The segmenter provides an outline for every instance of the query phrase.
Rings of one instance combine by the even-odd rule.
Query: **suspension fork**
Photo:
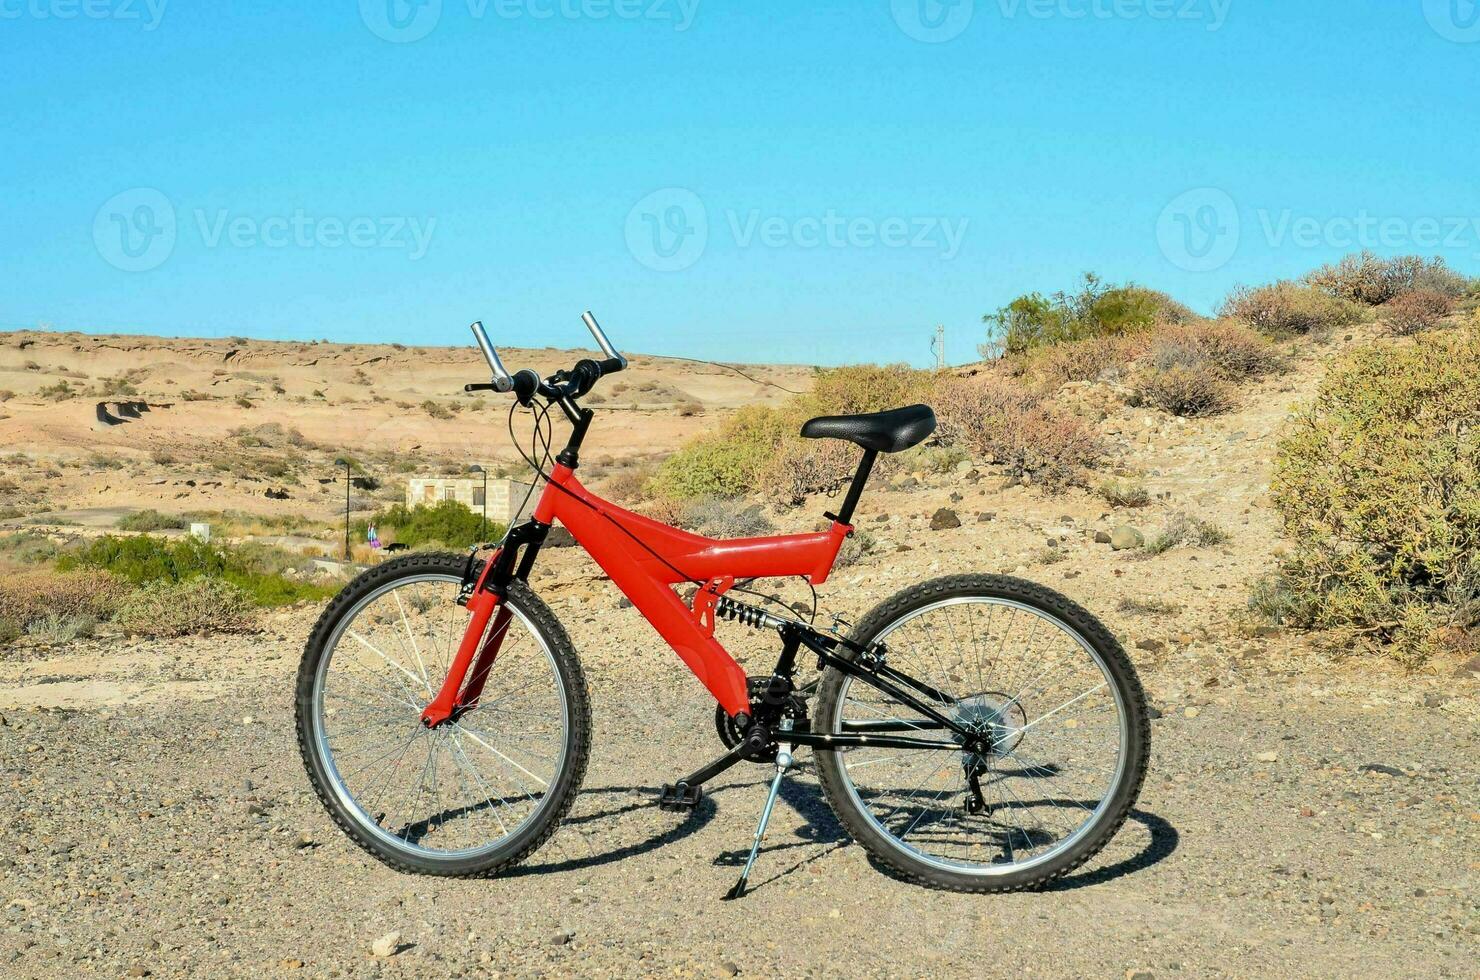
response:
[[[435,727],[477,706],[487,678],[497,658],[513,615],[504,601],[508,586],[513,579],[526,580],[535,558],[549,531],[549,525],[534,520],[511,529],[502,546],[487,559],[476,581],[467,576],[460,601],[470,612],[469,621],[440,689],[421,714],[423,725]],[[525,545],[521,558],[518,552]]]

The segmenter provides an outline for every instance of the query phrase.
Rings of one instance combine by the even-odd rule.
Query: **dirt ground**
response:
[[[1143,669],[1157,710],[1150,775],[1131,820],[1101,856],[1045,893],[962,897],[892,880],[845,838],[806,764],[787,785],[748,897],[723,903],[749,841],[769,770],[750,765],[719,778],[699,810],[685,817],[655,808],[656,787],[718,754],[707,696],[633,616],[604,603],[597,620],[623,627],[605,643],[568,598],[557,606],[573,627],[592,681],[596,735],[591,769],[568,823],[526,866],[498,881],[446,881],[400,875],[374,862],[339,833],[311,793],[297,757],[291,721],[292,674],[308,617],[285,616],[263,642],[235,639],[159,643],[94,641],[4,664],[0,768],[6,815],[0,886],[0,976],[314,976],[728,976],[1475,976],[1480,923],[1476,886],[1480,870],[1480,727],[1473,704],[1477,680],[1289,676],[1202,667],[1178,657]],[[371,956],[373,942],[398,931],[402,950],[390,959]]]

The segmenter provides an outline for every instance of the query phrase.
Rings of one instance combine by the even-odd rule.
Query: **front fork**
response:
[[[512,528],[502,544],[485,562],[476,577],[472,574],[477,568],[471,557],[459,600],[470,612],[468,624],[440,689],[421,714],[422,723],[430,729],[456,718],[477,706],[486,680],[497,658],[512,618],[512,612],[504,601],[508,586],[515,578],[525,580],[550,527],[538,521],[530,521]],[[523,556],[519,556],[520,546],[524,546]]]

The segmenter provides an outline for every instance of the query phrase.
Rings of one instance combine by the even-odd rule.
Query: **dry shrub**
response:
[[[1233,387],[1213,368],[1206,364],[1172,364],[1144,371],[1138,379],[1136,393],[1139,401],[1181,417],[1204,417],[1223,413],[1232,409],[1236,403]]]
[[[1286,281],[1255,288],[1239,286],[1225,300],[1220,316],[1240,320],[1262,333],[1277,337],[1287,337],[1325,331],[1337,327],[1359,322],[1363,317],[1361,308],[1347,299],[1332,295],[1313,286]]]
[[[1144,553],[1152,555],[1160,554],[1182,545],[1197,547],[1211,547],[1226,543],[1230,538],[1228,532],[1214,523],[1182,513],[1176,513],[1163,530],[1146,544]]]
[[[1453,301],[1443,293],[1431,290],[1418,290],[1402,294],[1389,301],[1382,309],[1382,317],[1390,331],[1399,335],[1411,335],[1431,328],[1452,311]]]
[[[1480,624],[1480,371],[1480,330],[1422,333],[1411,344],[1377,343],[1360,348],[1327,376],[1314,403],[1302,410],[1279,445],[1272,493],[1294,547],[1281,568],[1289,594],[1289,618],[1297,625],[1337,631],[1339,640],[1368,640],[1388,647],[1403,662],[1418,665],[1442,647],[1437,638],[1443,630],[1468,630]]]
[[[127,584],[104,572],[57,572],[46,568],[14,572],[8,571],[0,578],[0,619],[6,619],[24,629],[50,615],[90,617],[94,620],[105,619],[112,615],[120,599],[127,591]]]
[[[796,424],[813,414],[852,414],[882,411],[921,402],[931,391],[932,373],[896,364],[892,365],[855,365],[817,371],[810,395],[803,398],[797,407],[802,411]]]
[[[680,514],[677,522],[679,526],[713,538],[727,538],[750,537],[768,534],[775,531],[775,525],[763,512],[761,503],[747,503],[742,500],[718,498],[711,498],[689,503]]]
[[[1236,321],[1227,319],[1169,326],[1158,331],[1148,351],[1152,357],[1182,363],[1201,362],[1211,364],[1228,380],[1235,381],[1258,377],[1281,370],[1284,365],[1283,359],[1274,344],[1254,330]]]
[[[1425,260],[1418,256],[1401,256],[1390,259],[1381,259],[1369,251],[1347,255],[1336,264],[1324,266],[1307,275],[1306,282],[1334,297],[1373,306],[1382,305],[1407,292],[1420,291],[1434,291],[1454,299],[1464,296],[1471,286],[1469,280],[1449,268],[1441,256]]]
[[[856,470],[861,453],[852,443],[834,439],[812,440],[786,439],[779,446],[770,460],[758,473],[757,488],[760,493],[780,506],[799,506],[811,494],[832,493],[849,481]]]
[[[72,642],[80,638],[92,636],[98,622],[97,618],[89,614],[83,613],[48,612],[30,623],[25,630],[27,634],[44,643],[52,645],[60,645]]]
[[[251,599],[245,591],[223,580],[200,577],[177,581],[158,580],[147,583],[124,598],[118,605],[116,621],[124,630],[144,636],[167,637],[223,632],[246,632],[254,628],[255,620]]]
[[[1055,410],[1045,398],[1014,379],[993,374],[984,374],[973,377],[953,379],[940,384],[932,400],[939,420],[938,434],[944,441],[962,446],[979,458],[989,458],[1006,465],[1012,475],[1030,475],[1051,488],[1085,483],[1085,470],[1097,464],[1103,456],[1103,447],[1081,420]]]
[[[1096,491],[1110,506],[1138,508],[1150,505],[1151,495],[1144,485],[1136,482],[1114,479],[1103,482],[1096,487]]]
[[[654,473],[649,467],[634,466],[617,471],[607,478],[602,488],[605,495],[619,502],[631,504],[641,502],[646,496],[645,488]]]
[[[1071,382],[1100,380],[1129,364],[1145,352],[1150,343],[1151,333],[1143,331],[1124,335],[1104,336],[1034,348],[1022,357],[1014,359],[1013,370],[1047,391]]]

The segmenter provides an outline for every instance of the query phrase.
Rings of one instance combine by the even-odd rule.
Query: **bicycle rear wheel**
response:
[[[888,665],[943,693],[933,709],[985,737],[991,748],[983,752],[860,747],[818,752],[819,775],[828,800],[851,835],[887,866],[921,883],[959,891],[1010,891],[1038,887],[1071,871],[1097,853],[1120,828],[1136,798],[1149,758],[1149,726],[1142,688],[1124,651],[1098,620],[1062,595],[1032,583],[1003,576],[969,575],[937,579],[906,590],[872,610],[853,633],[856,642],[885,644]],[[813,730],[838,734],[890,726],[903,735],[964,742],[903,703],[850,675],[831,668],[822,680]]]
[[[433,730],[421,724],[420,713],[441,684],[470,616],[456,601],[466,558],[450,554],[424,554],[390,561],[358,576],[327,607],[308,641],[297,680],[297,722],[300,750],[316,792],[338,825],[359,845],[385,863],[404,871],[453,876],[491,875],[523,859],[550,837],[571,805],[584,774],[589,750],[590,715],[585,679],[569,639],[549,608],[520,582],[512,584],[505,602],[510,614],[502,628],[496,616],[487,629],[505,629],[499,653],[476,708]]]

